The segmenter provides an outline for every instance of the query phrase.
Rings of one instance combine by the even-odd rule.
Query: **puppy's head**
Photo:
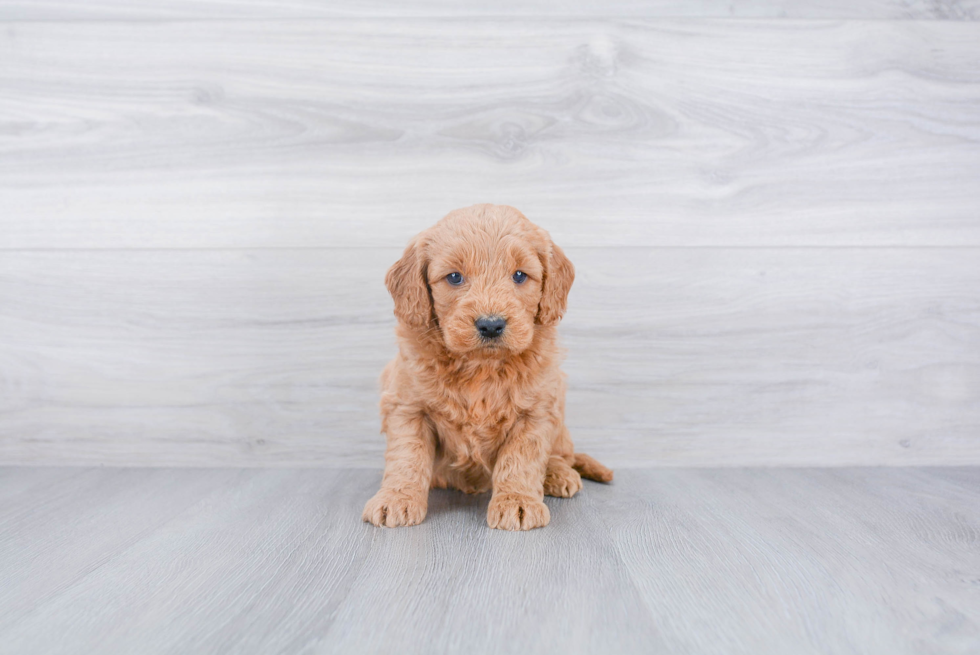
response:
[[[547,232],[533,224],[517,210],[509,206],[477,205],[453,211],[431,228],[418,235],[387,273],[386,284],[395,302],[395,316],[405,325],[420,332],[438,335],[448,350],[456,354],[472,353],[489,356],[505,356],[522,352],[532,344],[535,325],[556,326],[565,311],[568,293],[574,278],[574,268],[560,248],[553,244]]]

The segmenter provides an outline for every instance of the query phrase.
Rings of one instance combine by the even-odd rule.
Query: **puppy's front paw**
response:
[[[544,494],[556,497],[570,498],[583,488],[580,474],[576,471],[567,465],[553,466],[549,465],[544,481]]]
[[[396,527],[416,525],[422,522],[427,512],[427,500],[400,491],[381,488],[372,499],[367,502],[362,515],[363,520],[379,527]]]
[[[548,525],[550,518],[549,508],[542,502],[532,497],[518,494],[494,494],[489,504],[487,516],[488,525],[492,528],[514,531],[521,530],[528,530]]]

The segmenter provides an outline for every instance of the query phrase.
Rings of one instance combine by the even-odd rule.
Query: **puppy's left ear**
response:
[[[417,236],[406,248],[401,259],[388,270],[385,280],[387,288],[395,303],[394,314],[399,320],[414,328],[423,328],[429,325],[432,317],[432,309],[426,275],[427,264],[422,254],[423,248]]]
[[[566,310],[568,294],[573,283],[575,275],[574,267],[562,250],[549,239],[550,250],[543,255],[544,272],[542,284],[542,295],[539,305],[536,322],[543,325],[553,326],[558,324]]]

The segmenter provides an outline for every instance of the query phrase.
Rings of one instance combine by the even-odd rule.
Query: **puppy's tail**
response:
[[[606,467],[590,456],[583,453],[575,453],[573,468],[583,477],[595,481],[607,483],[613,481],[613,471]]]

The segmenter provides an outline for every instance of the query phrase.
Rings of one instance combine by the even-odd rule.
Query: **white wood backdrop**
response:
[[[455,207],[485,201],[513,204],[551,231],[580,272],[562,330],[569,351],[570,421],[578,447],[617,465],[980,464],[980,27],[978,2],[569,3],[562,16],[544,3],[457,4],[206,2],[0,2],[0,463],[240,465],[381,465],[375,377],[394,351],[391,306],[381,280],[407,238]]]

